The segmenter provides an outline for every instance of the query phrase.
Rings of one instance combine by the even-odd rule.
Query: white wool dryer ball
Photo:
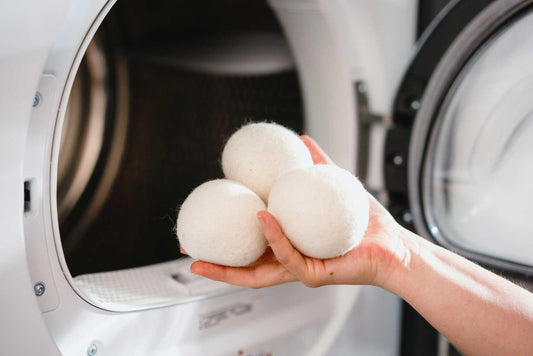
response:
[[[224,148],[222,155],[222,166],[225,177],[240,182],[256,192],[263,200],[267,201],[271,187],[279,176],[291,169],[299,167],[313,166],[312,158],[306,146],[294,132],[282,126],[271,123],[255,123],[243,126],[231,136]]]
[[[268,210],[278,221],[283,231],[294,247],[307,256],[323,259],[331,258],[343,255],[352,249],[361,241],[367,228],[369,217],[369,202],[367,193],[360,181],[346,170],[332,165],[313,165],[315,166],[296,169],[288,172],[279,178],[273,186],[269,197]]]
[[[192,258],[222,265],[233,266],[245,266],[257,260],[265,251],[267,243],[256,215],[258,211],[267,209],[264,202],[252,191],[240,183],[225,179],[209,181],[197,187],[185,200],[179,211],[177,225],[177,233],[180,244]]]

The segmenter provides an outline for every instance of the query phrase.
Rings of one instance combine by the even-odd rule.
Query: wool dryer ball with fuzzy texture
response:
[[[255,192],[266,202],[271,188],[278,177],[290,169],[309,166],[313,165],[312,158],[306,146],[294,132],[280,125],[269,123],[255,123],[243,126],[231,136],[224,148],[222,156],[222,166],[225,177],[240,182]]]
[[[185,200],[179,211],[177,225],[177,233],[180,244],[187,252],[193,258],[217,264],[231,266],[245,266],[257,260],[265,251],[267,243],[256,215],[258,211],[267,209],[264,202],[252,191],[238,182],[224,179],[219,179],[204,183],[195,189]]]
[[[296,169],[288,172],[279,178],[272,188],[269,198],[268,210],[278,221],[283,231],[294,247],[307,256],[322,259],[332,258],[343,255],[352,249],[361,241],[367,228],[369,217],[369,204],[367,192],[357,178],[347,171],[338,167],[329,165],[315,165],[315,166]]]

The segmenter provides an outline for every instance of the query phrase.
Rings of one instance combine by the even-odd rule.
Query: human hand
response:
[[[257,215],[269,244],[267,250],[261,258],[250,266],[242,267],[231,267],[218,265],[202,261],[194,262],[191,266],[191,272],[214,280],[223,281],[230,284],[253,288],[260,288],[295,281],[300,281],[309,287],[316,287],[328,284],[369,284],[383,286],[391,273],[397,266],[403,264],[408,257],[408,252],[404,245],[402,236],[404,229],[399,225],[379,202],[369,194],[370,212],[369,224],[364,237],[358,246],[342,256],[330,259],[319,259],[308,257],[302,254],[292,246],[274,217],[266,211],[260,211]],[[334,164],[313,139],[305,135],[301,138],[308,148],[315,164]]]

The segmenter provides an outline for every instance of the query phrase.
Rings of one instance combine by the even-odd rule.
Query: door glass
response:
[[[529,13],[500,31],[498,35],[484,45],[462,71],[446,100],[434,130],[429,152],[426,157],[423,183],[425,212],[432,232],[458,247],[486,255],[527,265],[533,265],[533,23],[533,14]]]

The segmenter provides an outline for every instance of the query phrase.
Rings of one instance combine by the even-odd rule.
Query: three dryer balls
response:
[[[181,245],[191,257],[213,263],[231,266],[245,266],[257,260],[264,252],[267,244],[256,216],[257,211],[268,210],[276,218],[287,237],[298,250],[307,256],[319,258],[330,258],[342,255],[356,246],[363,236],[368,223],[369,207],[367,194],[361,183],[350,173],[336,166],[315,165],[307,148],[295,133],[277,124],[265,123],[247,124],[233,134],[227,142],[222,155],[222,166],[226,179],[207,182],[198,187],[187,197],[178,214],[177,233]]]

